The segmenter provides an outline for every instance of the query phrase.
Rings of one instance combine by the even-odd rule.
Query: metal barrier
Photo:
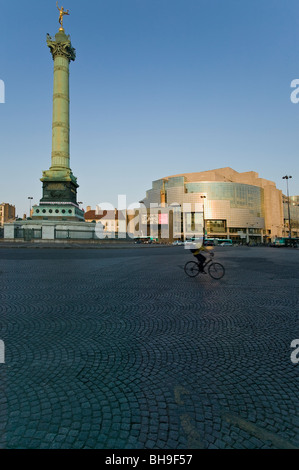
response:
[[[55,239],[79,240],[92,240],[98,237],[95,236],[95,231],[85,231],[73,230],[69,229],[63,230],[59,229],[55,229],[55,231],[54,235]]]
[[[19,227],[15,227],[14,239],[15,238],[20,239],[24,239],[24,229]]]
[[[25,241],[30,241],[33,239],[41,239],[42,237],[42,229],[28,229],[17,227],[15,229],[15,234],[14,238],[18,239],[22,239]]]

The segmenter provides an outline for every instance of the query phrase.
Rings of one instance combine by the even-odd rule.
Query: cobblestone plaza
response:
[[[133,245],[129,248],[110,249],[0,248],[1,311],[0,338],[5,343],[5,363],[0,365],[0,448],[64,448],[134,449],[291,448],[299,447],[298,389],[299,365],[291,362],[291,341],[299,337],[298,301],[299,273],[299,249],[256,247],[216,247],[214,258],[226,267],[225,277],[218,282],[205,275],[193,279],[186,276],[183,266],[192,256],[181,247],[143,246]]]

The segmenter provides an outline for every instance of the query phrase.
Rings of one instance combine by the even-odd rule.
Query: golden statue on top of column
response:
[[[63,27],[63,16],[65,15],[69,15],[69,10],[64,11],[64,7],[59,8],[58,3],[58,1],[56,2],[57,8],[58,9],[60,13],[59,18],[59,22],[61,26],[60,30],[62,31],[64,30]]]

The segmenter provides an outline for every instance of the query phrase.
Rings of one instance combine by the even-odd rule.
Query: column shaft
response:
[[[69,110],[69,61],[67,57],[57,55],[54,59],[54,75],[53,98],[53,110],[52,133],[52,145],[51,168],[70,168],[70,158],[69,145],[70,141]]]

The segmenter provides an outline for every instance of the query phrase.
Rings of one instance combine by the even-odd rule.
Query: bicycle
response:
[[[223,265],[217,262],[213,262],[214,253],[210,252],[210,259],[203,264],[203,269],[207,268],[209,274],[212,278],[217,280],[221,279],[224,275],[225,273],[225,269]],[[196,277],[201,271],[200,264],[196,261],[189,261],[185,264],[184,269],[185,273],[190,277]]]

